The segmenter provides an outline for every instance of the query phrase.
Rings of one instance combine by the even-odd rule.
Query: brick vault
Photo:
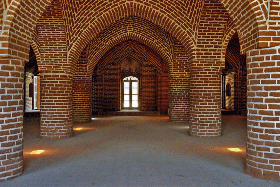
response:
[[[162,114],[169,114],[170,120],[190,124],[189,134],[197,137],[221,136],[221,108],[227,106],[222,100],[238,113],[247,113],[247,156],[246,170],[250,175],[261,178],[280,180],[280,88],[278,84],[280,80],[280,34],[279,30],[280,10],[280,0],[179,0],[175,1],[133,0],[4,0],[0,1],[0,91],[1,95],[0,106],[0,164],[0,181],[11,179],[21,174],[23,170],[23,114],[27,100],[24,93],[24,80],[29,80],[28,84],[33,84],[32,75],[27,78],[26,73],[35,73],[33,68],[29,68],[31,52],[36,56],[36,73],[40,75],[40,88],[37,93],[40,102],[36,104],[40,110],[41,138],[67,138],[73,135],[73,122],[82,121],[90,121],[92,113],[100,114],[133,108],[143,111],[156,111]],[[125,85],[133,85],[139,92],[126,95]],[[226,95],[222,94],[223,87],[234,91],[225,91]]]

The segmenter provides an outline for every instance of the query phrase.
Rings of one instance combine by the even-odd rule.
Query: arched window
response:
[[[139,81],[136,77],[130,76],[129,77],[125,77],[123,80],[122,99],[122,108],[125,109],[138,109],[139,105]]]

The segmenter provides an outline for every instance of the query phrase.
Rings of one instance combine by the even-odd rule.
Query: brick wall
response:
[[[247,119],[248,129],[247,152],[247,172],[256,177],[269,179],[280,180],[280,142],[279,135],[280,131],[279,120],[280,99],[279,78],[280,52],[278,47],[276,48],[272,48],[251,50],[251,51],[247,53],[248,80],[248,114]]]
[[[95,76],[95,80],[93,83],[95,91],[93,96],[93,100],[96,100],[97,103],[93,106],[93,110],[97,111],[98,112],[94,114],[106,114],[106,112],[113,111],[119,111],[120,109],[120,88],[121,80],[120,71],[120,67],[119,63],[113,62],[105,65],[107,66],[103,69],[99,69],[98,68],[96,72],[94,72]]]
[[[247,111],[247,76],[246,59],[246,55],[241,55],[240,58],[240,65],[239,74],[238,83],[240,84],[237,84],[238,88],[237,92],[238,92],[238,106],[236,106],[237,110],[241,112],[241,114],[245,114]]]
[[[280,2],[278,1],[270,1],[269,5],[267,0],[261,8],[263,9],[264,15],[265,17],[261,19],[260,17],[259,20],[259,31],[260,38],[259,36],[260,43],[260,47],[265,47],[263,48],[270,47],[279,46],[280,44],[279,39],[280,41],[280,35],[278,31],[279,29],[279,23],[280,19],[279,18],[280,14],[279,5],[280,7]],[[255,6],[254,9],[258,9],[260,7]]]
[[[4,17],[4,13],[7,8],[7,2],[5,1],[1,1],[0,4],[0,31],[2,31],[3,27],[2,29],[3,25]]]
[[[168,68],[166,64],[167,63],[161,62],[162,66],[161,67],[162,71],[158,77],[158,111],[163,115],[168,115],[169,103],[169,77]]]
[[[159,76],[156,69],[152,65],[146,64],[143,66],[142,67],[142,73],[141,78],[142,80],[140,85],[141,97],[141,110],[144,111],[158,111],[158,86],[159,88],[158,80],[158,76]]]
[[[76,66],[76,70],[74,75],[73,78],[73,95],[72,93],[73,100],[72,98],[73,106],[73,122],[86,122],[91,121],[92,111],[92,90],[92,75],[87,73],[87,47],[82,53],[80,57],[79,62]]]

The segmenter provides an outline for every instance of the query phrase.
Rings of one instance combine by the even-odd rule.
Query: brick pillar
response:
[[[173,61],[171,69],[170,67],[169,82],[169,113],[170,121],[181,122],[188,122],[189,120],[189,108],[190,104],[189,102],[190,80],[189,64],[188,56],[184,47],[177,39],[173,38],[174,42],[174,46]]]
[[[191,71],[191,82],[190,105],[190,128],[189,133],[193,136],[203,137],[220,136],[221,134],[221,71],[219,67],[205,66],[201,68],[198,66],[194,66]],[[193,63],[199,66],[199,63]]]
[[[188,74],[170,73],[169,78],[169,115],[170,121],[179,122],[188,122],[189,106],[188,108],[189,100],[189,76]]]
[[[56,139],[57,138],[65,138],[70,137],[73,133],[72,108],[72,80],[71,75],[60,73],[40,73],[41,81],[41,137],[44,138]]]
[[[20,60],[0,59],[0,82],[1,80],[0,89],[0,154],[0,181],[3,181],[14,178],[18,176],[22,173],[23,169],[23,129],[23,102],[24,93],[23,89],[24,81],[24,71],[23,62]]]
[[[280,111],[280,86],[279,88],[280,80],[280,49],[276,48],[270,48],[266,49],[260,49],[252,50],[247,53],[247,68],[248,75],[247,102],[247,126],[247,157],[246,169],[249,174],[256,177],[276,180],[280,180],[280,125],[279,121]]]
[[[90,75],[79,75],[73,79],[73,91],[74,89],[73,96],[73,121],[76,122],[87,122],[91,121],[92,113],[92,76]]]

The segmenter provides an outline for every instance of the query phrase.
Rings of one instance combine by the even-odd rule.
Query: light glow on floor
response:
[[[81,127],[76,127],[78,128],[73,128],[74,131],[81,131],[85,129]]]
[[[75,131],[81,131],[92,130],[95,128],[87,127],[76,127],[72,129]]]
[[[229,151],[234,152],[241,152],[243,151],[239,148],[227,148]]]
[[[182,129],[185,130],[183,129],[187,130],[191,127],[188,126],[178,126],[174,128],[178,129]]]
[[[35,155],[34,154],[38,155],[44,153],[46,151],[44,150],[35,150],[29,153],[31,154]]]

